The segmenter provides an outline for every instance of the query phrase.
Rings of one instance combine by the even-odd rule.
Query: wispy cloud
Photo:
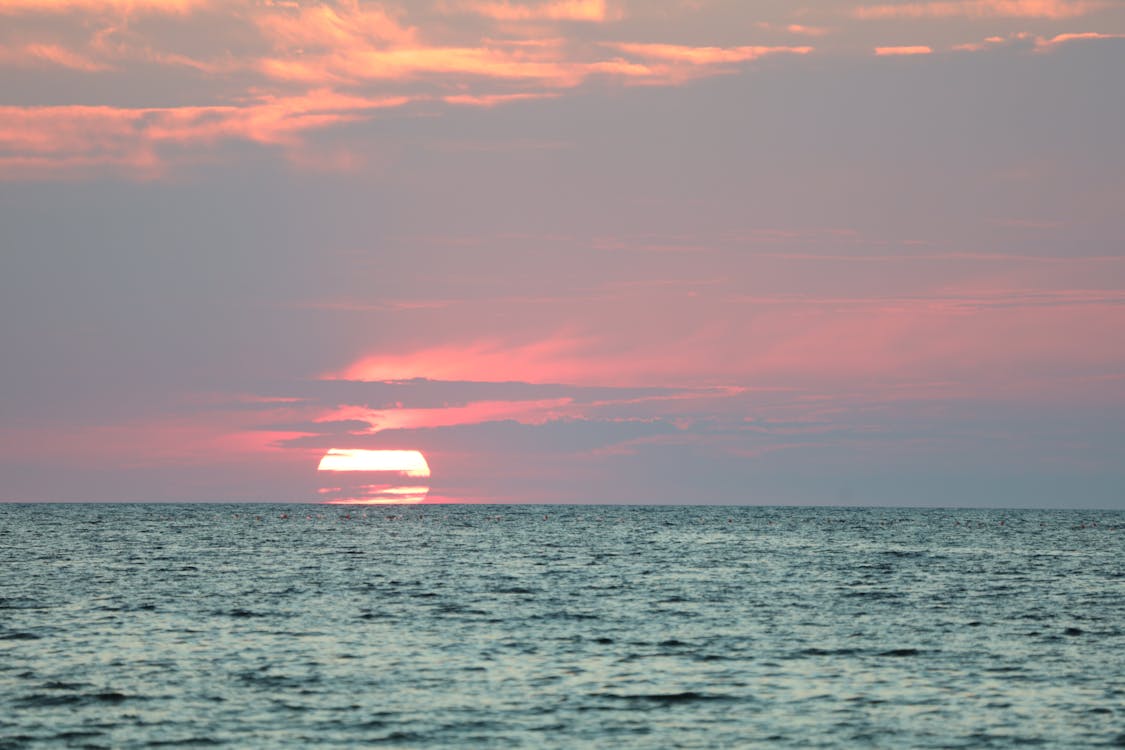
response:
[[[112,67],[109,63],[58,44],[48,43],[30,43],[17,46],[0,46],[0,65],[33,66],[58,66],[76,71],[91,73],[107,71]]]
[[[1059,34],[1049,38],[1039,37],[1036,40],[1036,49],[1049,49],[1068,42],[1125,39],[1125,34],[1119,33],[1081,32],[1079,33],[1067,33]]]
[[[772,32],[783,32],[789,34],[811,37],[822,37],[833,33],[833,29],[826,26],[817,26],[795,23],[778,23],[767,21],[759,21],[755,23],[756,28]]]
[[[541,21],[539,20],[602,22],[613,16],[608,9],[605,0],[554,0],[532,4],[514,3],[503,0],[490,2],[467,2],[453,7],[469,12],[481,15],[497,21]]]
[[[170,161],[163,145],[179,144],[177,158],[185,164],[208,160],[208,149],[223,139],[286,145],[282,157],[302,169],[353,168],[357,149],[339,148],[324,160],[299,142],[309,134],[369,116],[373,110],[427,101],[426,115],[442,115],[444,106],[495,107],[560,97],[607,82],[631,86],[682,86],[704,77],[738,73],[762,58],[806,56],[821,50],[806,42],[825,38],[825,54],[923,55],[942,49],[974,50],[1030,36],[1027,31],[1000,30],[986,41],[957,45],[929,34],[923,22],[936,18],[1012,18],[1057,21],[1090,15],[1109,6],[1101,0],[946,0],[858,5],[843,16],[816,8],[767,21],[703,5],[659,9],[661,19],[694,18],[679,39],[667,33],[677,25],[665,22],[657,39],[646,8],[604,0],[446,0],[432,4],[330,0],[299,2],[235,0],[0,0],[0,67],[83,78],[66,89],[106,93],[49,108],[5,101],[0,129],[0,176],[72,176],[116,166],[126,174],[151,177],[163,174]],[[855,28],[875,19],[916,21],[911,45],[877,45]],[[1119,29],[1097,27],[1084,32],[1036,30],[1036,47],[1045,51],[1071,41],[1120,38]],[[697,32],[709,12],[727,27],[746,30],[711,43]]]
[[[826,27],[805,25],[793,23],[785,26],[785,30],[790,33],[805,36],[822,37],[832,33],[831,29]]]
[[[1083,16],[1106,7],[1108,3],[1096,0],[939,0],[934,2],[884,4],[860,6],[852,10],[853,17],[865,20],[944,18],[960,17],[971,18],[985,18],[1002,17],[1025,18],[1062,19]]]
[[[557,98],[561,94],[554,92],[529,92],[525,93],[499,94],[482,94],[478,95],[470,94],[448,95],[442,97],[442,101],[452,104],[482,107],[493,107],[514,102],[541,99]],[[552,148],[558,148],[554,144]]]
[[[1003,36],[999,35],[990,36],[979,42],[973,42],[954,45],[952,50],[975,52],[1007,45],[1022,43],[1028,43],[1033,44],[1035,50],[1043,52],[1049,51],[1063,44],[1074,42],[1081,42],[1125,39],[1125,33],[1097,32],[1093,31],[1060,33],[1053,36],[1034,35],[1028,31],[1013,32]]]
[[[694,46],[654,43],[625,43],[620,42],[607,45],[631,55],[647,59],[686,63],[694,65],[710,65],[750,61],[769,55],[782,53],[805,54],[812,52],[813,48],[806,46],[756,46],[722,47]]]
[[[297,136],[306,131],[356,119],[379,109],[401,106],[409,101],[405,96],[377,100],[346,96],[322,89],[300,96],[263,98],[245,105],[129,109],[103,106],[0,107],[0,177],[18,175],[22,169],[38,169],[73,174],[92,167],[111,166],[155,176],[165,164],[161,149],[166,146],[212,145],[225,140],[242,140],[278,146],[295,144]]]
[[[330,373],[326,377],[365,381],[393,381],[421,377],[440,380],[469,380],[486,381],[494,378],[497,373],[506,373],[514,380],[537,383],[583,382],[583,353],[592,343],[586,338],[564,333],[535,341],[514,343],[501,340],[486,340],[425,348],[405,353],[381,353],[363,357],[340,372]]]
[[[109,13],[126,14],[144,12],[183,14],[208,6],[212,0],[0,0],[0,15],[8,15],[42,13],[60,14],[73,12],[92,13]]]
[[[281,6],[254,15],[253,19],[265,38],[278,49],[298,50],[302,53],[320,50],[334,50],[342,52],[379,45],[409,45],[417,42],[418,32],[416,28],[402,23],[399,16],[381,7],[345,3],[335,6],[326,4]]]

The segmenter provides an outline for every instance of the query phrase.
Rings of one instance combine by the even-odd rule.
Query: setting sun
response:
[[[430,488],[414,480],[426,480],[432,475],[424,454],[416,450],[377,450],[332,448],[322,457],[318,466],[319,472],[333,472],[332,478],[318,491],[324,501],[330,503],[365,504],[411,504],[423,502]]]
[[[384,450],[340,449],[332,448],[323,456],[318,466],[318,471],[397,471],[408,477],[418,477],[425,478],[430,476],[430,470],[426,460],[422,453],[416,450]]]

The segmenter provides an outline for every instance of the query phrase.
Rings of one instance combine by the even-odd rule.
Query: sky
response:
[[[410,498],[430,501],[903,505],[1125,508],[1125,1],[1119,0],[535,0],[287,1],[283,0],[0,0],[0,501],[317,501],[341,497],[341,472],[317,471],[326,455],[410,456]]]

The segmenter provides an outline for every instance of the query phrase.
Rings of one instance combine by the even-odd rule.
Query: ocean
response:
[[[1081,511],[718,507],[51,504],[0,506],[0,747],[146,748],[151,747],[653,748],[790,747],[972,748],[1125,746],[1125,512]]]

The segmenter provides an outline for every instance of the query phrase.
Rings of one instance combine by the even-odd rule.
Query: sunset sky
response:
[[[421,0],[402,2],[244,0],[0,0],[0,500],[321,500],[325,487],[317,468],[328,449],[421,451],[431,499],[476,502],[678,502],[1125,507],[1125,3],[1120,0],[759,0]]]

